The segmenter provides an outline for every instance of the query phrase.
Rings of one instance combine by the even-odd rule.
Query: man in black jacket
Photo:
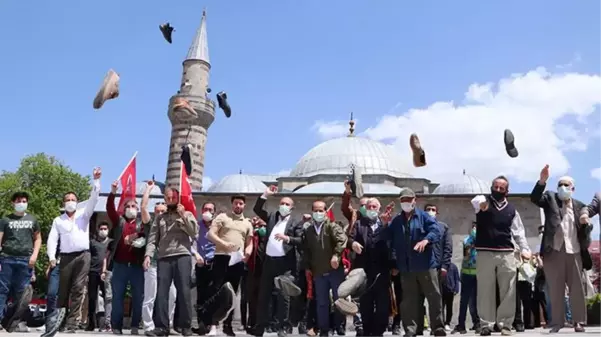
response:
[[[586,322],[586,307],[582,276],[583,262],[591,260],[588,251],[591,239],[590,234],[593,228],[589,223],[581,224],[579,220],[580,211],[586,206],[581,202],[571,197],[575,186],[573,178],[566,176],[559,178],[557,192],[545,191],[547,181],[550,175],[548,164],[541,171],[539,180],[534,187],[531,196],[531,201],[544,210],[545,215],[544,232],[542,239],[540,253],[542,258],[544,271],[549,290],[552,311],[551,324],[551,332],[558,332],[564,325],[565,310],[564,301],[564,296],[566,284],[569,290],[575,332],[584,332],[583,326]]]
[[[296,266],[296,247],[301,245],[302,239],[302,222],[290,215],[295,205],[290,197],[281,198],[278,211],[270,213],[264,209],[268,197],[278,192],[276,186],[270,186],[257,200],[253,209],[256,215],[266,223],[266,232],[265,257],[263,262],[258,302],[258,308],[267,308],[274,286],[278,286],[281,290],[278,294],[277,312],[278,316],[278,337],[285,337],[290,325],[289,319],[290,295],[300,295],[300,290],[294,283],[291,275]],[[253,332],[255,336],[262,336],[268,320],[267,310],[258,310],[257,315],[257,326]]]

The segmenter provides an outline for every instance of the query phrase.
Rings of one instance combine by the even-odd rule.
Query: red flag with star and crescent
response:
[[[190,149],[188,145],[182,147],[181,163],[180,176],[180,203],[184,206],[185,210],[191,212],[196,219],[197,215],[197,212],[192,193],[191,183],[190,185],[189,177],[192,171],[192,164],[191,160]]]
[[[118,180],[120,181],[122,191],[121,194],[117,210],[120,215],[124,215],[124,207],[126,202],[133,199],[134,201],[136,198],[136,160],[137,152],[136,152],[126,167]]]

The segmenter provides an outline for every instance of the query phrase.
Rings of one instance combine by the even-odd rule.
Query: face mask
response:
[[[321,212],[313,212],[312,216],[313,220],[319,223],[323,222],[325,218],[325,213]]]
[[[64,206],[67,213],[68,212],[74,212],[76,210],[77,202],[73,201],[67,201]]]
[[[378,216],[378,212],[374,210],[368,210],[370,211],[366,211],[366,217],[372,220],[376,219]]]
[[[291,210],[289,206],[285,205],[280,205],[279,208],[279,212],[281,216],[285,217],[290,214]]]
[[[99,237],[103,239],[107,237],[108,235],[108,230],[99,230],[98,235]]]
[[[167,210],[170,211],[175,211],[177,208],[177,204],[168,204],[167,206]]]
[[[493,199],[499,202],[504,200],[506,196],[506,194],[505,193],[493,190],[491,190],[491,195]]]
[[[359,211],[362,216],[366,216],[366,208],[365,206],[361,206],[359,209]]]
[[[409,212],[413,211],[414,207],[414,204],[411,202],[402,202],[401,204],[401,208],[405,213],[409,213]]]
[[[436,216],[436,212],[434,211],[430,211],[426,212],[432,217],[435,218]]]
[[[19,213],[25,212],[27,208],[28,204],[25,202],[22,202],[14,204],[14,210]]]
[[[568,187],[564,186],[560,186],[558,189],[557,194],[558,192],[558,196],[561,200],[566,201],[570,199],[572,195],[572,190]]]
[[[471,230],[470,235],[473,237],[477,236],[476,235],[476,229],[475,228]]]
[[[125,217],[129,219],[132,219],[137,217],[137,210],[134,208],[127,208],[125,212]]]
[[[204,222],[207,222],[212,221],[213,217],[213,214],[207,211],[202,214],[202,218]]]
[[[255,230],[255,231],[259,237],[264,237],[266,234],[266,228],[263,226],[260,227]]]

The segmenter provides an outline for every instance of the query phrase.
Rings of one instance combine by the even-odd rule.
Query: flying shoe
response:
[[[227,95],[225,91],[222,91],[217,94],[218,105],[222,110],[227,118],[231,118],[231,108],[227,101]]]
[[[518,157],[518,151],[514,143],[514,136],[511,130],[507,129],[504,132],[504,141],[507,154],[512,158],[514,158]]]
[[[172,33],[175,31],[173,27],[172,28],[168,22],[160,25],[159,28],[164,38],[167,42],[171,44],[172,42]]]
[[[426,165],[425,151],[422,148],[418,137],[417,134],[413,133],[410,137],[410,145],[413,155],[413,163],[415,167],[422,167]]]
[[[119,96],[119,84],[120,78],[118,74],[114,70],[110,69],[104,78],[103,83],[94,100],[93,105],[94,109],[100,109],[107,100],[114,99]]]

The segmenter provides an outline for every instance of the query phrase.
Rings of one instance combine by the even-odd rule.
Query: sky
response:
[[[438,182],[453,182],[463,171],[487,181],[502,173],[510,176],[512,192],[529,193],[545,163],[551,165],[551,188],[562,174],[576,178],[576,197],[587,203],[600,188],[601,172],[600,1],[588,0],[568,3],[560,0],[443,2],[437,1],[245,1],[133,1],[107,0],[100,2],[64,0],[59,7],[53,2],[0,1],[0,20],[12,30],[1,38],[4,52],[0,54],[0,108],[5,126],[0,134],[0,170],[14,170],[24,155],[43,152],[56,156],[76,171],[88,175],[94,166],[101,166],[107,180],[116,179],[134,152],[138,151],[138,179],[165,178],[170,132],[167,110],[169,98],[179,90],[183,60],[206,7],[211,66],[210,85],[214,93],[226,89],[234,115],[227,120],[219,110],[208,134],[205,167],[205,186],[239,170],[251,174],[286,173],[313,145],[348,133],[349,112],[353,111],[358,135],[391,144],[407,159],[406,172]],[[92,110],[92,102],[105,74],[111,67],[121,75],[121,95],[98,110]],[[428,167],[416,169],[410,165],[408,135],[417,132],[428,155]],[[513,160],[504,154],[502,135],[505,128],[513,130],[521,156]],[[157,26],[168,21],[175,27],[172,45],[163,40]]]

